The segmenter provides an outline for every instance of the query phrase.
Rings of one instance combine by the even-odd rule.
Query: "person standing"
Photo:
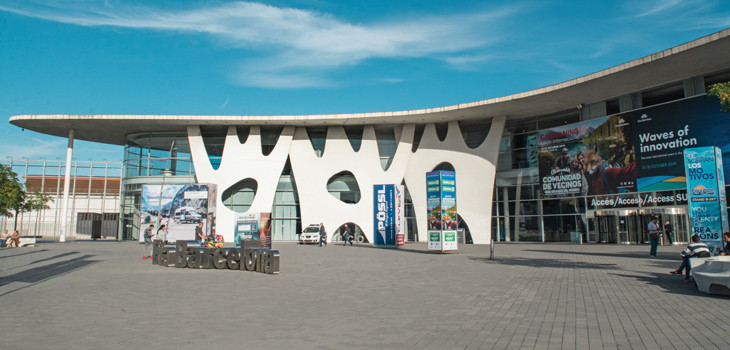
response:
[[[152,258],[151,254],[152,248],[152,234],[153,236],[152,230],[154,229],[154,225],[149,225],[149,227],[145,230],[143,235],[144,239],[144,253],[143,260],[150,259]]]
[[[650,223],[649,221],[648,227],[651,245],[650,252],[650,257],[657,257],[657,249],[659,237],[659,227],[658,218],[654,217]]]
[[[167,243],[167,229],[165,224],[161,225],[157,231],[156,235],[156,239],[161,239],[166,245]]]
[[[204,242],[205,242],[205,235],[204,237],[202,226],[203,228],[203,223],[201,220],[195,228],[195,234],[196,240],[198,240],[200,244],[201,248],[202,247]]]
[[[319,226],[319,247],[326,246],[327,244],[327,234],[324,226],[322,222],[321,222]]]
[[[664,227],[664,230],[666,235],[669,242],[669,245],[673,245],[673,226],[670,222],[669,220],[666,220]]]
[[[349,242],[352,247],[353,243],[351,237],[351,233],[349,228],[347,224],[344,224],[343,227],[343,234],[342,232],[343,238],[343,245],[346,246],[348,242]]]

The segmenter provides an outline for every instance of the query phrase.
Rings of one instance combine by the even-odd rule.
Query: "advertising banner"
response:
[[[582,122],[541,130],[537,133],[538,164],[542,197],[561,197],[583,195],[603,195],[635,192],[677,190],[686,188],[686,181],[683,154],[683,149],[704,146],[717,146],[730,158],[730,118],[724,115],[716,98],[705,96],[699,96],[671,103],[663,104],[609,117],[597,118]],[[727,173],[730,160],[726,159],[723,171]]]
[[[240,247],[241,240],[251,239],[252,240],[260,240],[260,229],[261,217],[260,213],[236,213],[235,217],[234,240],[234,247]]]
[[[241,247],[241,240],[255,240],[260,241],[260,248],[271,249],[272,244],[271,233],[271,212],[262,212],[260,213],[237,213],[235,216],[234,239],[234,247]]]
[[[395,222],[394,197],[394,185],[374,185],[373,191],[374,197],[374,226],[375,230],[374,241],[374,246],[395,246],[395,233],[396,229]]]
[[[456,196],[455,173],[452,171],[436,171],[426,173],[427,192],[428,230],[428,250],[437,250],[442,251],[458,249],[456,232],[457,228],[456,219]]]
[[[390,184],[388,185],[374,185],[373,189],[374,199],[374,226],[375,230],[374,239],[374,246],[385,247],[394,247],[398,245],[402,245],[403,235],[402,229],[403,225],[403,202],[402,198],[403,186]],[[398,244],[398,235],[402,243]]]
[[[538,151],[541,191],[544,197],[562,197],[566,196],[608,194],[631,192],[636,191],[636,168],[634,151],[629,121],[619,116],[593,119],[589,121],[542,130],[538,134]]]
[[[405,241],[405,207],[404,186],[400,185],[395,185],[395,205],[396,241],[396,246],[403,246]]]
[[[698,235],[710,248],[714,254],[718,254],[723,248],[722,233],[727,230],[727,211],[723,209],[721,202],[725,204],[725,194],[723,181],[722,162],[721,154],[715,146],[684,149],[684,160],[686,172],[688,191],[691,231],[693,235]]]
[[[212,230],[211,224],[207,218],[209,214],[209,202],[215,209],[215,196],[212,203],[209,198],[209,190],[215,191],[215,185],[205,184],[194,184],[190,185],[143,185],[141,199],[140,235],[139,240],[143,242],[143,232],[151,225],[155,225],[154,232],[163,224],[167,227],[166,241],[173,242],[180,240],[195,240],[195,227],[201,222],[205,222],[206,232],[208,236]],[[162,219],[158,224],[158,217]]]

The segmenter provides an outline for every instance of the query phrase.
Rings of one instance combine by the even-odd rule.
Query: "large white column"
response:
[[[61,228],[60,233],[59,242],[65,242],[67,226],[70,221],[68,214],[69,199],[70,179],[72,160],[74,136],[74,129],[69,129],[68,143],[65,167],[64,186],[62,204],[62,211]]]

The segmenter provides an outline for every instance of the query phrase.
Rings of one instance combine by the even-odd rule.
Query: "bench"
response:
[[[730,256],[717,256],[706,258],[690,258],[691,271],[691,275],[695,281],[699,290],[705,293],[714,294],[730,295]]]
[[[20,236],[19,239],[20,243],[19,245],[20,247],[31,246],[35,246],[38,238],[42,238],[42,236],[37,236],[28,235],[24,236]]]

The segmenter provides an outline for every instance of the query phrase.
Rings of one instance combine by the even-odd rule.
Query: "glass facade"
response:
[[[520,120],[508,120],[504,130],[499,152],[492,212],[492,227],[494,240],[506,242],[586,242],[632,244],[647,243],[646,228],[652,217],[659,217],[663,225],[667,220],[674,227],[673,242],[686,243],[690,238],[685,189],[647,191],[595,196],[580,194],[565,198],[553,198],[541,195],[540,180],[538,173],[538,134],[540,130],[548,129],[649,106],[673,103],[694,95],[705,94],[695,89],[697,80],[702,78],[695,78],[687,81],[671,84],[605,101],[559,113]]]

